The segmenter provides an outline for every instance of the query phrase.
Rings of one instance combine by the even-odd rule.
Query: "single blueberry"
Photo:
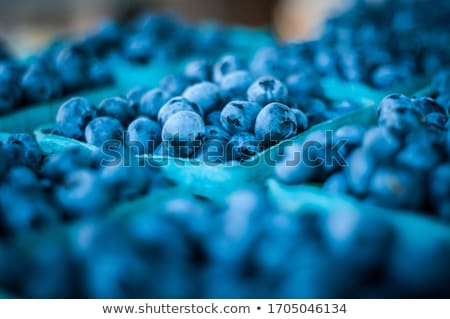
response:
[[[58,134],[71,138],[78,139],[82,139],[84,129],[89,122],[96,116],[95,111],[87,99],[79,97],[74,97],[62,104],[58,110],[56,117],[56,127],[55,129]]]
[[[148,192],[150,185],[150,172],[145,168],[140,167],[134,163],[129,166],[118,165],[103,167],[101,171],[101,179],[113,193],[112,198],[120,200],[128,200],[144,194]]]
[[[373,71],[371,77],[371,81],[374,86],[378,88],[385,89],[393,87],[397,82],[399,77],[399,71],[396,66],[392,65],[380,65]]]
[[[205,126],[202,118],[198,113],[183,110],[176,113],[171,116],[164,125],[162,131],[162,139],[163,143],[168,143],[170,147],[176,152],[174,153],[182,157],[186,157],[192,154],[196,147],[198,147],[202,138],[205,133]]]
[[[247,91],[249,87],[253,82],[254,80],[250,73],[247,71],[239,70],[241,71],[234,71],[229,73],[223,77],[219,83],[224,98],[227,100],[245,99],[247,96]]]
[[[284,78],[285,71],[283,67],[283,63],[281,53],[277,48],[273,47],[265,47],[258,50],[255,54],[250,64],[250,70],[252,74],[258,77],[261,76],[274,76],[280,78]]]
[[[380,167],[375,170],[371,178],[369,186],[369,192],[368,201],[375,204],[383,207],[419,210],[422,206],[424,199],[424,195],[423,180],[420,172],[415,172],[397,167]]]
[[[87,143],[100,147],[106,143],[114,141],[123,142],[123,137],[124,129],[121,123],[117,119],[110,117],[103,116],[105,117],[99,117],[93,120],[86,126],[85,133],[85,138]]]
[[[425,118],[418,112],[414,109],[397,109],[389,112],[385,112],[380,115],[378,121],[379,125],[383,126],[392,132],[400,136],[404,136],[417,129],[425,122]]]
[[[55,66],[58,73],[62,80],[64,89],[65,91],[70,92],[81,89],[86,86],[87,82],[87,70],[88,60],[85,54],[79,47],[75,46],[66,46],[61,49],[58,53],[56,57]]]
[[[222,57],[214,64],[213,71],[213,78],[214,82],[219,83],[223,80],[225,76],[232,72],[240,70],[245,70],[246,68],[245,62],[239,57],[235,55],[226,55]]]
[[[256,117],[255,126],[254,130],[257,138],[262,141],[265,147],[269,147],[278,143],[283,140],[287,139],[296,135],[297,131],[297,121],[295,115],[288,106],[280,103],[270,103],[263,108]]]
[[[291,111],[295,114],[297,122],[297,130],[296,134],[299,134],[303,132],[308,129],[309,125],[309,123],[307,115],[301,111],[302,110],[292,108]]]
[[[308,152],[309,154],[308,148],[304,145],[293,144],[288,146],[284,149],[284,153],[276,165],[274,170],[277,180],[287,185],[298,184],[315,180],[317,175],[321,174],[321,169],[319,165],[311,161],[315,159],[309,158]]]
[[[392,111],[400,109],[402,110],[407,109],[412,109],[417,108],[414,104],[412,100],[408,97],[404,95],[395,93],[396,94],[391,94],[383,98],[383,99],[379,104],[377,108],[377,113],[379,118],[381,116],[385,113],[389,113]]]
[[[256,118],[262,108],[259,104],[254,103],[245,101],[231,101],[222,109],[220,121],[222,125],[222,127],[232,134],[243,132],[253,132]]]
[[[41,149],[34,136],[29,134],[23,133],[17,133],[9,136],[4,143],[3,149],[8,152],[9,151],[16,154],[6,154],[6,156],[13,156],[11,164],[20,165],[24,165],[34,169],[38,169],[43,161],[44,155]],[[11,149],[10,147],[15,148]]]
[[[205,114],[209,113],[221,107],[222,98],[220,88],[216,84],[209,82],[201,82],[188,87],[183,93],[183,97],[199,106]]]
[[[30,69],[23,75],[21,82],[21,88],[25,98],[28,103],[36,103],[50,100],[50,99],[59,95],[58,84],[57,86],[56,80],[48,71],[41,69]]]
[[[395,229],[388,221],[376,216],[369,216],[353,211],[345,211],[343,212],[333,212],[328,215],[324,224],[324,236],[327,244],[331,252],[336,258],[351,261],[349,262],[355,266],[355,270],[360,270],[369,274],[371,270],[377,270],[382,266],[392,246],[395,236]]]
[[[336,115],[332,112],[331,112],[327,104],[322,100],[314,98],[310,98],[312,99],[307,99],[297,104],[297,107],[307,115],[308,121],[310,126],[323,122],[330,119]]]
[[[332,175],[328,178],[326,180],[323,185],[323,189],[331,193],[333,193],[344,194],[349,193],[349,188],[345,174],[343,172],[339,172]]]
[[[183,75],[179,74],[172,74],[163,78],[160,82],[160,89],[170,96],[172,97],[181,95],[183,92],[190,84],[189,80]]]
[[[161,141],[161,129],[160,125],[156,122],[148,118],[144,117],[140,117],[135,120],[128,125],[126,141],[127,141],[127,146],[134,150],[139,154],[148,154],[153,152],[157,145],[159,145]]]
[[[365,132],[365,128],[361,126],[357,125],[347,125],[341,127],[335,131],[334,136],[334,144],[336,145],[340,143],[342,144],[342,151],[339,153],[345,157],[346,157],[356,148],[362,145]]]
[[[91,60],[89,66],[87,73],[89,81],[93,87],[100,87],[113,84],[114,80],[112,73],[107,64],[99,60]]]
[[[371,155],[365,152],[363,148],[357,148],[350,156],[348,162],[348,166],[344,170],[347,180],[350,189],[352,193],[359,197],[364,197],[368,193],[369,189],[369,183],[376,167],[376,165]]]
[[[270,76],[258,78],[247,90],[247,97],[250,102],[254,102],[262,105],[266,105],[272,102],[286,103],[288,100],[288,90],[286,86],[280,81],[275,78]]]
[[[320,81],[319,77],[315,74],[311,72],[298,72],[292,74],[287,77],[285,82],[289,92],[291,99],[295,102],[301,101],[303,99],[310,97],[322,97],[324,94]]]
[[[127,37],[124,42],[122,50],[124,57],[130,61],[143,64],[148,62],[153,56],[152,44],[151,40],[146,34],[142,33],[136,33],[138,34],[133,34]]]
[[[167,121],[172,116],[178,112],[183,111],[189,111],[194,112],[198,114],[203,118],[203,111],[198,105],[191,101],[183,97],[174,97],[165,103],[161,108],[158,113],[158,121],[162,127]]]
[[[144,87],[136,87],[127,92],[126,96],[126,100],[127,99],[135,105],[138,106],[141,102],[142,97],[148,92],[148,91],[149,90]]]
[[[136,115],[136,110],[133,103],[132,103],[126,99],[119,97],[113,97],[102,100],[98,107],[98,111],[97,112],[99,116],[104,116],[116,118],[118,120],[123,124],[121,125],[127,126],[132,120]]]
[[[184,69],[184,74],[190,81],[194,82],[212,81],[212,65],[208,59],[200,58],[202,59],[196,59],[191,61],[187,63]]]
[[[242,161],[249,159],[258,154],[261,150],[258,139],[253,134],[246,132],[241,132],[232,136],[228,143],[228,147],[232,154],[234,160]]]
[[[375,127],[368,130],[364,136],[362,146],[365,152],[371,156],[373,161],[377,163],[387,163],[393,159],[395,155],[399,152],[402,146],[401,143],[397,137],[384,127]]]
[[[66,177],[63,184],[55,189],[55,199],[57,203],[65,212],[69,218],[76,218],[102,214],[111,203],[113,199],[111,191],[108,186],[100,177],[97,172],[86,169],[81,169],[70,172]]]

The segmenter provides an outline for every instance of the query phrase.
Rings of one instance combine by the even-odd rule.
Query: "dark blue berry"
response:
[[[220,88],[216,84],[209,82],[201,82],[188,87],[183,93],[183,97],[199,106],[205,114],[209,113],[221,107],[222,98]]]
[[[195,82],[212,81],[212,66],[208,59],[196,59],[187,63],[184,69],[184,74],[190,81]]]
[[[288,90],[286,86],[280,81],[273,77],[268,76],[259,78],[248,88],[247,95],[249,101],[257,103],[261,105],[266,105],[272,102],[286,103],[288,100]]]
[[[120,121],[124,126],[128,125],[136,115],[136,110],[134,106],[131,102],[126,99],[119,97],[114,97],[110,98],[106,98],[99,104],[97,112],[99,116],[104,116],[113,117]]]
[[[220,122],[221,120],[222,127],[232,134],[240,132],[254,132],[255,121],[258,114],[262,108],[259,104],[254,103],[245,101],[231,101],[222,109]]]
[[[133,34],[126,38],[123,45],[123,54],[125,58],[133,62],[140,63],[146,63],[152,58],[153,54],[152,44],[151,41],[147,35],[143,33],[136,33],[138,34]]]
[[[170,96],[177,96],[181,95],[186,88],[190,85],[190,83],[187,78],[183,75],[177,74],[172,74],[163,78],[160,82],[160,89],[167,93]]]
[[[156,122],[148,118],[144,117],[140,117],[129,124],[127,131],[127,146],[131,148],[139,154],[145,154],[152,153],[156,146],[160,144],[161,140],[161,129],[160,125]]]
[[[178,112],[183,111],[189,111],[197,113],[202,117],[204,113],[203,114],[203,110],[198,105],[191,101],[183,97],[174,97],[164,104],[161,108],[158,113],[158,121],[162,127],[167,122],[169,118]]]
[[[232,72],[240,70],[245,70],[246,66],[243,60],[239,57],[235,55],[225,55],[216,62],[213,68],[213,78],[214,82],[218,83],[222,82],[225,76]]]
[[[228,73],[223,77],[219,83],[222,91],[223,97],[227,100],[246,99],[247,95],[247,91],[249,87],[253,82],[254,80],[248,71],[239,70],[241,71],[236,71]]]
[[[71,138],[82,139],[84,131],[84,129],[89,122],[96,116],[95,111],[87,99],[78,97],[75,97],[65,102],[58,110],[56,117],[56,127],[55,129],[58,134]]]
[[[86,126],[85,133],[85,138],[87,143],[100,147],[107,143],[112,142],[123,142],[124,129],[121,123],[117,119],[110,117],[102,116],[104,117],[99,117],[93,120]]]
[[[261,110],[257,116],[255,123],[255,128],[254,128],[256,136],[267,148],[278,143],[283,140],[287,139],[296,135],[297,131],[297,121],[295,115],[288,106],[280,103],[270,103]]]
[[[261,150],[258,139],[253,134],[246,132],[241,132],[232,136],[228,143],[228,147],[230,148],[234,160],[246,160],[258,154]]]

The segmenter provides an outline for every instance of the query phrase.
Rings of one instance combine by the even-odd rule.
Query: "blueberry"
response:
[[[56,127],[55,129],[57,133],[70,138],[78,139],[82,139],[84,129],[89,122],[96,116],[95,112],[93,108],[87,99],[79,97],[74,97],[62,104],[58,110],[56,117]]]
[[[307,115],[300,110],[294,108],[290,110],[295,114],[297,123],[297,130],[296,134],[299,134],[303,132],[308,129],[309,125],[309,123]]]
[[[213,70],[213,78],[214,82],[219,83],[223,80],[225,76],[232,72],[240,70],[245,70],[246,68],[244,61],[239,57],[235,55],[225,55],[218,60],[214,65]]]
[[[346,158],[354,149],[358,147],[362,144],[365,132],[365,128],[361,126],[357,125],[347,125],[341,127],[335,131],[334,136],[334,144],[343,143],[343,146],[341,154]]]
[[[259,104],[243,101],[232,101],[227,104],[222,110],[220,120],[222,125],[226,130],[232,134],[243,132],[254,132],[255,121],[258,114],[262,108]]]
[[[58,73],[62,80],[65,91],[71,92],[82,88],[86,86],[87,70],[87,59],[85,55],[79,47],[73,46],[68,46],[62,48],[57,54],[55,63],[56,69]]]
[[[104,182],[96,172],[88,169],[81,169],[70,172],[65,178],[63,184],[55,189],[55,199],[57,203],[65,212],[69,218],[73,218],[86,217],[104,213],[108,206],[112,203],[113,197],[108,185]]]
[[[58,84],[57,86],[56,81],[48,71],[41,69],[34,69],[30,68],[23,76],[21,82],[21,86],[25,99],[30,103],[36,103],[50,100],[50,99],[59,95]]]
[[[161,108],[158,113],[158,120],[162,127],[167,122],[169,118],[178,112],[183,111],[189,111],[194,112],[198,114],[202,117],[203,115],[203,111],[198,105],[183,97],[174,97],[164,104]]]
[[[106,143],[113,141],[117,141],[122,142],[123,138],[124,129],[121,123],[117,119],[110,117],[103,116],[105,117],[99,117],[93,120],[86,126],[85,133],[85,138],[87,143],[100,147]]]
[[[208,59],[196,59],[187,63],[184,69],[184,74],[190,81],[195,82],[212,81],[212,66]]]
[[[114,80],[112,73],[107,64],[101,61],[97,60],[92,60],[90,63],[87,73],[88,78],[91,85],[95,87],[99,87],[113,84]]]
[[[345,194],[349,192],[349,188],[345,174],[343,172],[339,172],[332,175],[328,178],[326,180],[324,184],[323,185],[323,189],[331,193],[334,193]]]
[[[285,82],[291,97],[294,101],[300,101],[305,98],[313,96],[316,97],[320,97],[324,95],[320,82],[319,78],[313,73],[309,72],[299,72],[291,74],[287,77]]]
[[[157,119],[158,113],[162,106],[169,100],[169,96],[167,96],[161,89],[157,88],[149,91],[143,95],[140,101],[139,108],[139,114],[147,116],[153,119]]]
[[[96,157],[89,153],[86,153],[86,150],[80,147],[70,147],[66,148],[60,152],[53,154],[46,159],[41,168],[40,173],[45,177],[55,181],[60,181],[67,175],[71,172],[83,168],[90,168],[94,169],[98,164],[96,160]]]
[[[364,136],[362,147],[364,148],[364,151],[368,153],[376,163],[384,162],[385,163],[390,161],[400,151],[401,147],[401,143],[398,138],[385,128],[383,127],[374,127],[366,132]]]
[[[426,115],[430,113],[441,113],[445,115],[446,114],[446,110],[435,100],[431,98],[427,97],[418,97],[420,98],[415,98],[413,101],[416,107],[420,109],[424,115]]]
[[[150,172],[145,168],[140,167],[134,163],[129,166],[117,165],[104,167],[101,172],[101,179],[113,193],[112,197],[116,199],[125,200],[135,198],[148,192],[150,184]]]
[[[272,102],[286,103],[288,100],[288,90],[286,86],[280,81],[273,77],[267,76],[258,79],[248,88],[247,95],[249,101],[264,105],[268,104]]]
[[[99,116],[104,116],[116,118],[118,120],[125,126],[129,124],[136,115],[136,111],[133,104],[129,101],[123,98],[119,97],[114,97],[110,98],[106,98],[99,104],[98,108],[98,112],[97,112]]]
[[[450,220],[450,164],[444,163],[438,166],[433,170],[429,179],[429,197],[431,198],[431,202],[435,209],[440,215],[440,216],[444,221],[449,222]]]
[[[205,114],[209,113],[221,107],[221,102],[222,100],[220,88],[216,84],[209,82],[201,82],[188,87],[183,93],[183,97],[199,106]]]
[[[36,169],[41,165],[44,155],[41,149],[34,136],[29,134],[21,133],[17,133],[9,136],[4,143],[3,150],[7,152],[11,152],[13,154],[5,154],[8,156],[13,156],[12,160],[12,164],[19,165],[24,165],[34,169]]]
[[[366,195],[369,190],[369,184],[372,175],[375,169],[376,165],[372,157],[362,148],[358,148],[351,154],[348,161],[348,166],[344,169],[348,183],[351,192],[357,196],[362,197]]]
[[[375,87],[385,89],[393,87],[397,82],[399,77],[399,70],[393,65],[381,65],[374,70],[371,77],[371,81]]]
[[[0,236],[10,236],[21,232],[25,233],[33,229],[41,229],[49,226],[53,224],[59,219],[56,211],[49,203],[51,202],[47,195],[38,188],[20,190],[19,188],[3,185],[0,188]]]
[[[25,166],[17,166],[11,169],[10,169],[6,177],[6,180],[9,185],[20,190],[27,190],[31,191],[35,188],[39,187],[39,181],[37,176],[34,171],[29,168]]]
[[[320,170],[319,165],[311,162],[308,156],[308,149],[303,145],[294,144],[286,147],[283,155],[276,165],[274,170],[277,180],[285,184],[291,185],[294,184],[298,184],[314,180],[318,174],[318,170]]]
[[[321,47],[320,46],[314,56],[313,61],[315,67],[321,74],[325,75],[329,75],[334,76],[337,72],[337,63],[336,59],[335,54],[331,49],[324,46]]]
[[[144,117],[140,117],[129,124],[127,131],[127,146],[134,150],[137,146],[137,154],[145,154],[152,153],[157,145],[161,142],[161,129],[160,125],[156,122],[148,118]]]
[[[411,109],[416,108],[416,107],[413,102],[410,98],[404,95],[400,94],[391,94],[387,96],[383,98],[383,99],[379,104],[377,109],[377,113],[379,117],[385,113],[389,113],[392,111],[400,109],[402,110],[407,109]]]
[[[126,99],[133,103],[135,105],[139,105],[141,102],[142,97],[148,92],[148,91],[149,90],[144,87],[136,87],[127,92],[126,97]]]
[[[373,172],[369,187],[369,201],[379,206],[393,208],[399,208],[419,210],[423,204],[424,196],[424,189],[420,186],[423,185],[423,180],[420,173],[416,173],[408,170],[395,167],[380,167]]]
[[[396,109],[389,112],[384,112],[379,116],[378,123],[396,134],[402,136],[407,134],[417,129],[424,121],[424,119],[422,115],[414,109],[406,109]]]
[[[450,114],[450,94],[445,94],[437,97],[436,102],[443,107],[446,113],[446,114]]]
[[[381,268],[388,255],[395,237],[395,230],[389,222],[379,217],[366,215],[353,211],[346,211],[344,212],[334,212],[328,215],[324,224],[324,236],[331,253],[340,260],[348,260],[359,270],[369,272]]]
[[[162,131],[162,139],[163,143],[168,143],[171,148],[181,157],[186,157],[192,154],[195,149],[199,144],[200,141],[205,133],[205,126],[202,117],[193,111],[184,111],[184,110],[176,113],[171,116],[164,125]]]
[[[218,126],[221,127],[221,120],[220,122],[221,116],[221,111],[214,111],[205,116],[205,124],[210,125]]]
[[[278,143],[281,141],[289,138],[295,136],[297,129],[297,122],[295,114],[286,105],[279,103],[270,103],[261,110],[257,116],[254,129],[257,138],[262,141],[266,148]]]
[[[133,62],[140,63],[147,63],[151,59],[153,54],[152,45],[151,41],[147,35],[142,33],[136,33],[138,34],[133,34],[127,37],[124,42],[122,50],[123,50],[123,54],[125,58]]]
[[[233,155],[232,155],[234,160],[245,160],[249,159],[258,154],[261,150],[259,142],[253,134],[246,132],[241,132],[232,136],[228,143],[228,146],[231,151]]]
[[[432,86],[436,92],[440,95],[448,94],[449,91],[450,93],[450,70],[443,70],[437,74],[433,79]]]
[[[337,117],[348,113],[357,110],[360,106],[356,103],[353,102],[349,100],[344,100],[333,104],[331,110],[331,112],[335,113],[333,117]]]
[[[304,112],[307,116],[310,126],[312,126],[325,121],[331,119],[332,116],[335,116],[329,109],[326,103],[319,99],[312,98],[302,101],[302,103],[297,104],[297,107]]]
[[[0,114],[11,110],[17,105],[19,100],[12,94],[11,93],[13,90],[12,85],[6,84],[1,84],[0,87]]]
[[[186,77],[182,75],[178,74],[172,74],[163,78],[160,82],[160,89],[165,92],[170,96],[177,96],[181,95],[186,88],[190,85],[190,83]]]
[[[256,76],[269,76],[269,75],[281,78],[283,78],[285,72],[284,71],[281,55],[277,48],[271,47],[266,47],[258,50],[252,60],[250,64],[250,71]]]
[[[230,134],[223,129],[223,128],[213,125],[207,125],[205,128],[205,133],[204,140],[218,139],[221,140],[227,141],[231,138]]]
[[[242,71],[237,71],[231,72],[227,74],[223,77],[219,83],[223,96],[226,100],[237,99],[245,99],[247,96],[247,91],[249,87],[254,81],[253,77],[251,76],[249,72],[241,70]]]
[[[448,120],[448,118],[446,114],[435,112],[431,112],[433,113],[428,113],[425,118],[426,124],[428,126],[438,130],[444,131]]]

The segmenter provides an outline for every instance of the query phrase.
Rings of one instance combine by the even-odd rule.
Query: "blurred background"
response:
[[[312,38],[319,30],[321,23],[326,16],[346,9],[355,0],[76,0],[0,0],[0,37],[6,39],[15,52],[29,52],[41,47],[50,39],[58,34],[84,32],[93,26],[99,20],[110,17],[125,19],[132,16],[141,11],[164,11],[173,13],[190,21],[214,20],[226,24],[236,24],[253,27],[268,26],[273,26],[275,31],[281,39],[287,40]]]

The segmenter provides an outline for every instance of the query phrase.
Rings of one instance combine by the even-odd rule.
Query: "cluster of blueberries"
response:
[[[0,242],[0,286],[21,297],[46,298],[350,298],[401,297],[449,297],[450,275],[447,268],[450,261],[450,246],[441,240],[430,240],[426,246],[411,252],[402,245],[402,239],[395,227],[379,217],[346,210],[325,214],[319,210],[312,209],[294,214],[279,213],[265,200],[262,190],[237,190],[229,196],[224,207],[217,207],[201,200],[184,197],[176,197],[164,202],[159,210],[155,211],[150,207],[134,212],[125,218],[100,222],[84,221],[72,230],[64,232],[47,232],[38,237],[26,238],[9,245]]]
[[[303,145],[295,145],[287,148],[283,158],[276,166],[276,177],[284,183],[293,184],[308,182],[324,183],[323,187],[330,192],[350,194],[360,199],[384,207],[437,213],[444,221],[450,221],[450,129],[449,112],[450,72],[443,72],[435,81],[436,99],[429,97],[410,98],[400,94],[393,94],[385,97],[380,103],[377,110],[378,123],[376,127],[366,128],[356,125],[343,126],[331,134],[320,132],[311,134]]]
[[[24,63],[13,60],[4,61],[0,61],[0,114],[11,111],[18,107],[47,101],[84,89],[90,89],[104,86],[112,83],[113,79],[110,71],[104,62],[95,58],[94,56],[81,47],[73,45],[55,46],[48,49]]]
[[[0,164],[0,238],[6,238],[59,224],[84,219],[91,219],[103,214],[114,204],[121,201],[126,201],[146,194],[157,188],[163,188],[169,184],[156,169],[149,167],[143,167],[132,161],[131,156],[126,160],[125,155],[123,165],[102,165],[103,154],[95,152],[89,152],[82,148],[70,148],[49,157],[44,156],[38,144],[32,135],[24,134],[13,134],[0,143],[0,155],[2,160]]]
[[[289,61],[288,67],[298,69],[313,68],[322,75],[341,78],[348,81],[362,82],[374,87],[384,89],[420,76],[433,74],[444,66],[450,65],[450,49],[448,45],[449,32],[447,20],[450,13],[450,6],[448,1],[435,1],[432,7],[425,1],[407,1],[379,1],[375,3],[368,1],[359,1],[355,7],[347,12],[329,20],[325,25],[322,33],[316,41],[289,44],[279,50],[279,53],[267,58],[276,63],[272,67],[279,67],[277,59]]]
[[[216,25],[207,25],[191,26],[170,16],[145,14],[138,17],[126,23],[120,23],[116,21],[105,21],[85,36],[69,40],[56,40],[45,49],[34,56],[24,63],[15,61],[4,44],[0,42],[0,114],[10,111],[17,107],[47,101],[85,89],[91,89],[111,84],[114,80],[112,75],[112,71],[105,61],[108,57],[117,55],[126,60],[134,62],[146,63],[153,59],[172,61],[195,55],[200,53],[212,55],[216,52],[225,52],[232,44],[226,42],[225,30]]]
[[[318,77],[292,72],[281,79],[272,75],[272,71],[262,72],[257,66],[260,62],[258,53],[249,65],[237,55],[227,54],[214,63],[205,58],[195,59],[187,63],[183,73],[169,75],[161,80],[159,87],[149,90],[142,88],[133,89],[124,97],[114,97],[105,99],[95,108],[86,99],[78,97],[70,99],[60,107],[56,117],[55,133],[103,148],[111,143],[121,142],[136,153],[200,159],[207,162],[220,163],[247,160],[259,152],[302,132],[310,126],[357,109],[359,105],[348,101],[332,102],[327,100],[322,91]]]

